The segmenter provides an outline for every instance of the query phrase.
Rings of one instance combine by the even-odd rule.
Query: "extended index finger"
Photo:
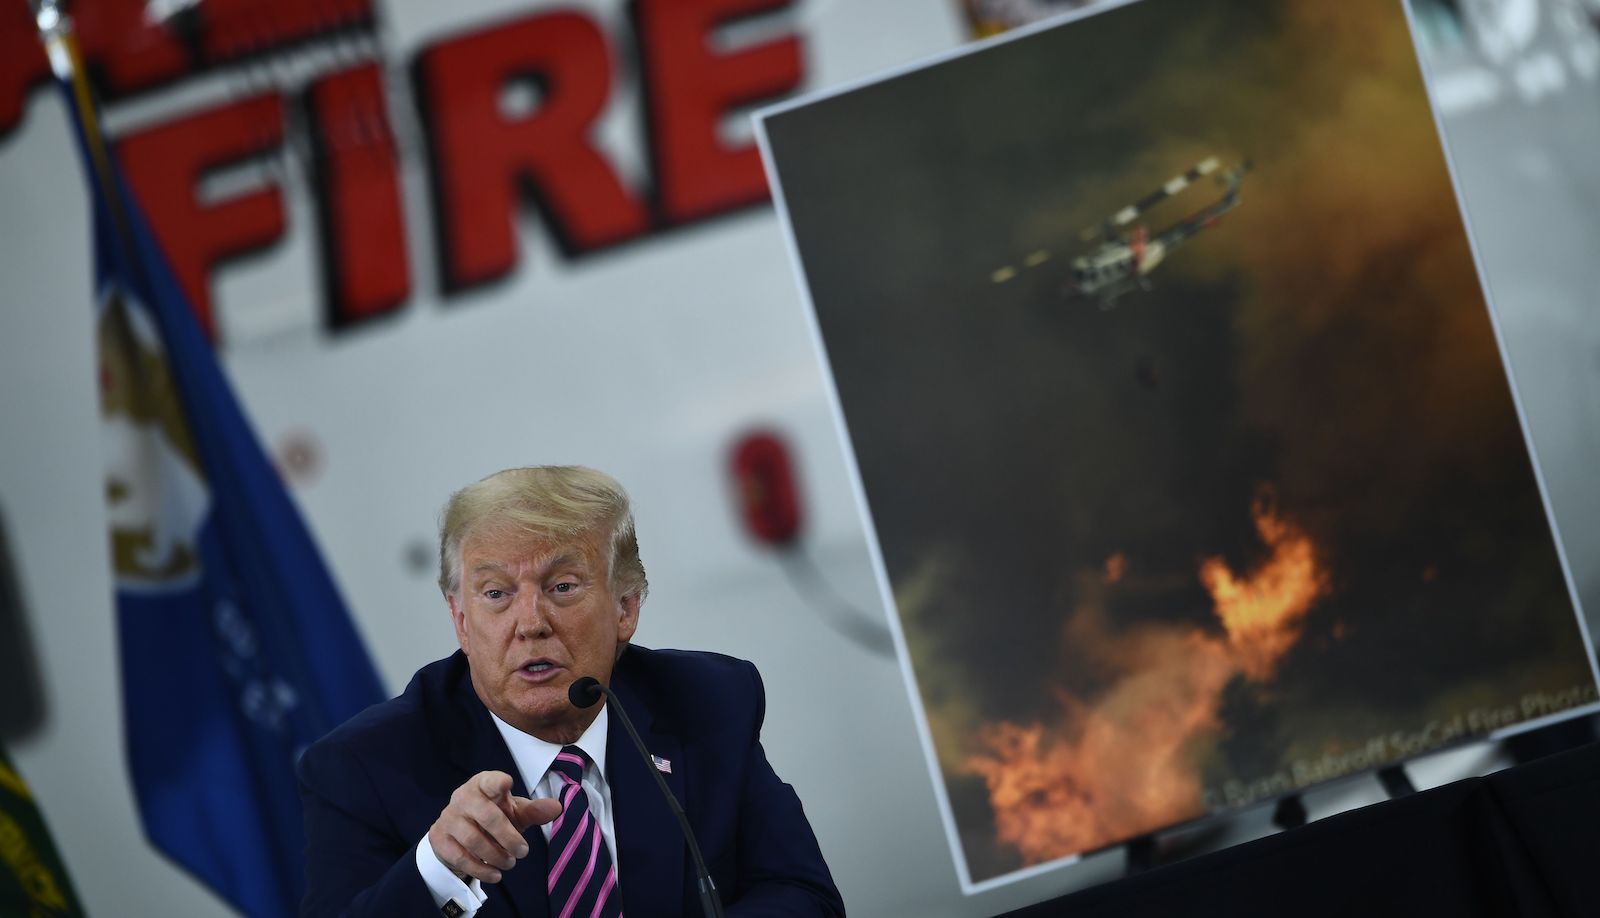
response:
[[[502,771],[484,771],[477,776],[477,786],[480,792],[492,801],[509,816],[512,812],[510,805],[511,794],[513,783],[511,776]]]
[[[474,819],[478,829],[516,859],[527,854],[527,844],[521,833],[522,826],[517,825],[518,810],[516,799],[512,794],[513,779],[504,772],[489,771],[478,774],[476,782],[477,789],[491,806],[487,811],[475,815]]]
[[[513,799],[513,780],[511,776],[502,771],[484,771],[476,776],[475,785],[478,791],[509,820],[516,821],[517,809]]]

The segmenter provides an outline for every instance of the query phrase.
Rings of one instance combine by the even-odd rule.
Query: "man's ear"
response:
[[[447,593],[446,598],[460,649],[470,656],[467,634],[464,625],[464,608],[458,596],[454,593]]]
[[[618,628],[618,640],[619,644],[629,641],[637,629],[639,615],[641,604],[641,595],[636,592],[622,598],[619,602],[621,613]]]

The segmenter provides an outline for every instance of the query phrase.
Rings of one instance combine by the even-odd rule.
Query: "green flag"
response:
[[[0,747],[0,915],[22,918],[57,918],[84,914],[29,789]]]

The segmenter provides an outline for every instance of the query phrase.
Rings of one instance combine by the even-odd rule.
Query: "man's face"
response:
[[[619,645],[633,636],[637,623],[639,596],[617,598],[610,590],[608,560],[596,535],[555,543],[519,532],[490,532],[470,534],[461,547],[460,591],[448,599],[458,640],[469,659],[473,687],[486,706],[508,724],[552,743],[573,743],[598,713],[598,706],[579,710],[568,701],[568,689],[575,680],[590,675],[608,686]]]

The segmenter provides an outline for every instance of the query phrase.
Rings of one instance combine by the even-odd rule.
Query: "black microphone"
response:
[[[641,756],[648,772],[652,775],[678,821],[689,848],[698,875],[699,893],[705,918],[724,918],[719,895],[703,859],[699,846],[680,804],[656,768],[648,750],[613,692],[592,676],[584,676],[574,681],[569,690],[569,701],[577,708],[588,708],[597,703],[603,696],[610,699],[614,711],[618,716]]]

